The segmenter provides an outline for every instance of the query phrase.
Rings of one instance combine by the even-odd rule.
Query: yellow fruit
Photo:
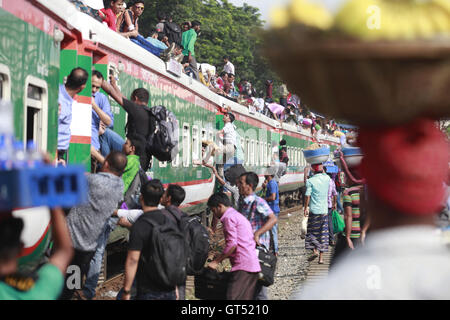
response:
[[[271,26],[274,28],[283,28],[289,25],[289,14],[287,10],[285,8],[281,7],[273,7],[270,13]]]
[[[293,0],[288,9],[291,17],[293,21],[312,27],[318,28],[324,30],[329,29],[333,22],[333,16],[323,7],[317,4],[312,3],[306,0]]]

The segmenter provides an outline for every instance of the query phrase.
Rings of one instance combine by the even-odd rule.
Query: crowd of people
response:
[[[143,88],[134,89],[128,101],[112,77],[108,83],[100,72],[94,71],[92,75],[92,136],[91,153],[93,160],[92,173],[88,175],[89,202],[72,208],[52,208],[51,213],[53,246],[48,262],[37,271],[37,276],[23,278],[17,275],[17,258],[23,246],[20,237],[24,227],[22,220],[13,217],[10,211],[0,216],[0,299],[94,299],[103,258],[110,233],[119,225],[130,229],[123,287],[117,299],[169,300],[185,299],[185,277],[175,283],[158,278],[152,256],[155,235],[165,226],[178,230],[180,218],[186,215],[179,207],[185,199],[186,193],[182,187],[172,183],[165,189],[160,179],[149,179],[145,174],[150,165],[151,158],[145,150],[146,138],[153,129],[149,114],[143,107],[149,102],[149,92]],[[242,152],[232,112],[224,114],[224,129],[219,132],[221,147],[204,140],[202,165],[210,169],[223,189],[209,197],[207,204],[214,217],[210,232],[216,233],[218,221],[222,223],[225,240],[223,252],[204,265],[215,270],[223,260],[229,259],[232,267],[227,299],[268,300],[267,288],[258,281],[261,268],[255,248],[262,245],[276,256],[279,252],[277,225],[280,208],[279,179],[286,171],[287,163],[285,141],[273,141],[272,163],[264,171],[265,180],[260,193],[256,194],[260,181],[256,172],[246,172],[242,165]],[[437,152],[436,168],[440,170],[435,177],[420,180],[429,188],[422,191],[430,197],[413,197],[398,199],[394,193],[400,190],[410,195],[417,195],[414,184],[401,175],[391,184],[402,183],[401,188],[392,188],[394,197],[379,190],[375,182],[379,177],[366,169],[366,175],[378,196],[389,200],[369,202],[370,209],[380,213],[376,217],[367,214],[368,210],[361,205],[367,197],[367,190],[357,170],[348,169],[345,173],[332,171],[332,166],[317,164],[305,168],[304,215],[309,219],[304,247],[312,252],[308,260],[324,263],[323,253],[327,251],[330,245],[336,246],[335,258],[348,251],[364,245],[369,228],[385,229],[393,226],[429,225],[442,197],[434,197],[442,192],[443,173],[448,173],[448,157],[445,152]],[[85,89],[89,74],[83,68],[74,68],[59,89],[58,141],[57,162],[67,163],[71,135],[72,107],[75,95]],[[111,28],[125,36],[134,37],[138,35],[138,19],[144,8],[144,1],[135,1],[131,9],[122,14],[122,23],[116,19],[123,6],[123,0],[116,0],[104,13]],[[193,47],[201,24],[195,21],[186,25],[181,38],[183,62],[195,74],[198,70]],[[241,81],[238,91],[234,86],[234,67],[229,58],[224,56],[224,71],[219,79],[224,88],[211,87],[221,94],[238,93],[252,97],[252,89],[248,82]],[[113,131],[114,120],[107,96],[99,91],[100,87],[128,113],[125,140]],[[309,298],[331,297],[338,299],[341,292],[348,293],[342,284],[349,269],[341,267],[336,274],[342,273],[341,278],[332,278],[334,291],[321,288],[310,292]],[[278,120],[292,114],[289,105],[298,111],[300,105],[283,84],[280,88],[280,105],[285,106],[282,111],[270,111]],[[429,241],[429,230],[403,229],[403,233],[417,244],[417,248],[424,244],[432,254],[437,246]],[[415,135],[436,146],[436,150],[446,150],[447,145],[438,138],[432,123],[425,122],[426,131],[421,135]],[[336,209],[344,216],[345,230],[336,237],[333,228],[333,213]],[[312,130],[325,130],[333,134],[339,129],[334,122],[324,123],[317,119]],[[398,254],[402,254],[402,244],[395,243],[396,233],[378,238],[383,247],[398,245]],[[382,144],[389,140],[377,140],[379,132],[364,132],[363,141],[374,141]],[[442,250],[431,256],[435,265],[449,265],[448,258],[442,258]],[[340,135],[342,147],[356,139],[354,135]],[[156,28],[158,33],[167,28],[165,18],[162,14]],[[384,262],[383,253],[371,246],[372,253],[379,255],[380,267]],[[394,173],[380,171],[388,181]],[[408,146],[407,153],[416,155],[414,147]],[[173,264],[184,268],[185,260],[181,260]],[[401,164],[399,171],[414,168]],[[379,152],[376,164],[384,162]],[[415,212],[416,216],[405,214],[406,209]],[[272,90],[269,85],[267,94],[271,96]],[[385,208],[384,202],[389,202],[391,207]],[[358,278],[365,274],[359,269]],[[232,193],[231,201],[225,192]],[[414,171],[419,179],[424,176]],[[73,271],[80,270],[75,278]],[[413,240],[418,233],[420,240]],[[424,266],[430,266],[419,259]]]

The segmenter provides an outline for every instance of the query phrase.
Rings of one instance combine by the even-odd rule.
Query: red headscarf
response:
[[[416,215],[434,214],[440,210],[445,196],[444,184],[448,176],[450,155],[449,145],[443,133],[439,131],[434,122],[428,119],[419,119],[407,125],[390,128],[360,128],[359,142],[365,156],[361,164],[362,173],[367,182],[369,188],[381,201],[402,213]]]

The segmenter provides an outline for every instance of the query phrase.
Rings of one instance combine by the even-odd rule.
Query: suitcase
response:
[[[196,298],[204,300],[226,300],[226,296],[228,285],[230,279],[231,273],[229,272],[218,272],[212,269],[204,268],[200,275],[196,275],[194,279],[195,290],[195,294]]]

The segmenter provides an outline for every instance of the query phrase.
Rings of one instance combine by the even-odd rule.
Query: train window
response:
[[[24,107],[24,130],[23,134],[25,143],[30,140],[34,142],[39,151],[46,151],[47,147],[48,108],[47,83],[43,80],[29,76],[28,76],[25,83],[26,93]]]
[[[259,141],[256,141],[255,154],[255,165],[262,165],[262,163],[260,161],[260,145]]]
[[[9,101],[10,99],[11,85],[9,68],[4,65],[0,64],[0,99],[7,100]]]
[[[251,140],[251,148],[250,161],[251,165],[255,165],[255,141],[253,140]]]
[[[200,158],[200,151],[201,151],[200,147],[199,130],[197,126],[193,126],[192,129],[192,157],[193,161],[196,160],[198,161]],[[193,166],[197,166],[199,165],[195,165]]]
[[[206,129],[202,129],[201,132],[201,141],[203,141],[207,140],[207,134]]]
[[[298,164],[298,148],[295,148],[294,157],[294,165],[297,166]]]
[[[159,165],[160,168],[164,168],[167,167],[167,161],[158,161]]]
[[[185,124],[187,123],[183,124],[183,143],[182,147],[183,153],[183,166],[185,167],[189,167],[190,165],[190,153],[191,155],[190,148],[190,129],[189,124]]]
[[[245,161],[246,165],[249,165],[250,163],[250,143],[248,138],[247,137],[245,144]]]

